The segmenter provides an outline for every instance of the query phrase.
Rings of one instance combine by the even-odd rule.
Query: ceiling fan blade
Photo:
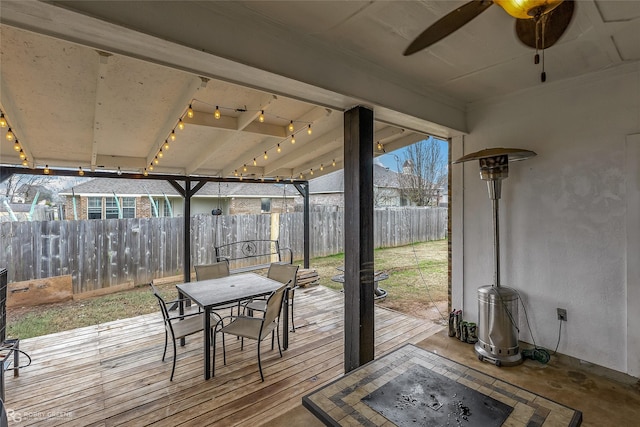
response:
[[[493,4],[493,0],[472,0],[472,1],[449,13],[437,21],[421,33],[406,49],[403,54],[407,56],[417,52],[433,44],[457,30],[473,19]]]
[[[544,43],[539,33],[540,40],[536,47],[536,23],[534,19],[516,19],[516,34],[522,43],[533,48],[544,49],[548,48],[555,44],[561,37],[572,20],[575,5],[573,0],[565,0],[547,14],[547,21],[545,25],[544,38]]]

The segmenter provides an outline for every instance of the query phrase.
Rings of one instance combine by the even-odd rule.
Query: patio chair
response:
[[[292,328],[292,332],[295,332],[295,327],[293,314],[294,302],[294,292],[297,287],[297,273],[299,266],[294,264],[272,263],[269,268],[267,276],[269,278],[288,285],[287,296],[291,314],[290,316]],[[257,311],[264,312],[266,308],[266,300],[255,299],[244,304],[245,310],[249,310],[250,314],[253,310]]]
[[[262,317],[253,317],[241,315],[233,316],[228,316],[218,321],[214,328],[213,337],[213,372],[212,376],[215,376],[216,342],[217,333],[222,333],[223,353],[223,361],[226,366],[226,351],[225,347],[224,334],[234,335],[241,338],[241,350],[243,349],[244,339],[252,339],[257,341],[257,353],[259,370],[262,382],[264,382],[264,378],[261,363],[261,353],[260,349],[262,340],[270,334],[272,335],[272,343],[271,348],[273,351],[274,345],[273,335],[277,337],[278,346],[280,357],[282,357],[279,335],[279,317],[282,307],[284,296],[287,286],[285,285],[270,294],[266,301],[266,310],[262,313]],[[224,326],[224,320],[228,318],[232,320],[228,325]]]
[[[150,285],[154,295],[157,299],[163,319],[165,328],[165,342],[162,360],[163,362],[166,356],[169,334],[173,343],[173,361],[170,381],[172,381],[175,371],[177,351],[176,341],[193,334],[198,333],[203,331],[203,313],[195,313],[179,315],[173,317],[169,315],[168,306],[180,301],[181,300],[165,301],[152,282]]]

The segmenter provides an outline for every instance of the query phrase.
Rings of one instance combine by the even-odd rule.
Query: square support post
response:
[[[344,341],[345,374],[350,371],[374,359],[374,288],[373,181],[373,110],[359,106],[344,113],[344,186],[345,208],[345,275],[344,287],[345,301]]]

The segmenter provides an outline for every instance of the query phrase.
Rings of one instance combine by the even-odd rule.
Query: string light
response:
[[[143,173],[144,176],[148,176],[148,173],[147,168],[144,168]]]
[[[243,176],[241,173],[239,179],[241,181],[243,180]]]
[[[281,153],[281,148],[279,142],[277,145],[277,153]]]
[[[296,140],[295,141],[295,137],[292,133],[291,138],[291,144],[295,144]]]
[[[120,175],[118,176],[122,175],[122,172],[120,167],[118,165],[117,171],[117,175]]]
[[[294,125],[292,120],[291,120],[289,125],[288,128],[289,131],[292,132],[294,131]]]
[[[12,131],[11,128],[9,128],[6,134],[6,139],[9,141],[13,141],[15,137],[15,136]]]
[[[264,182],[264,175],[262,175],[261,178],[261,182]]]
[[[45,172],[43,173],[48,175],[50,172],[49,167],[48,169],[48,165],[45,165],[44,171]]]
[[[280,181],[280,177],[278,176],[276,176],[276,182],[279,182]]]
[[[20,159],[23,160],[26,158],[26,155],[22,149],[20,149],[19,154]]]
[[[308,127],[307,131],[308,135],[311,135],[312,133],[311,124],[309,124]]]
[[[219,119],[221,118],[221,114],[219,109],[217,105],[214,113],[214,115],[215,119]]]
[[[264,154],[263,158],[266,160],[268,159],[267,151],[265,151]]]
[[[154,162],[150,163],[148,170],[149,168],[149,171],[153,171],[154,170],[154,166],[153,163]]]
[[[265,119],[264,114],[264,110],[261,110],[261,112],[259,116],[259,122],[263,123]]]
[[[163,145],[163,149],[166,151],[168,151],[170,147],[170,145],[168,141],[169,140],[165,140],[164,144]]]
[[[247,172],[247,167],[245,163],[243,167],[243,172]]]
[[[381,151],[383,150],[383,146],[381,142],[378,141],[377,144],[377,148],[380,152]]]
[[[255,157],[253,160],[253,165],[256,166],[257,166],[257,162]]]
[[[20,142],[19,144],[18,140],[15,140],[14,145],[14,150],[16,151],[20,151],[21,149]]]
[[[3,113],[0,113],[0,128],[6,128],[8,125],[5,117]]]
[[[193,118],[194,116],[194,112],[192,108],[192,104],[189,104],[189,106],[187,110],[187,117],[189,118]]]
[[[300,179],[304,179],[304,176],[301,172],[299,176]]]
[[[157,156],[156,155],[153,161],[153,163],[157,165],[159,164],[159,160]]]
[[[24,166],[28,166],[28,160],[26,158],[22,161],[22,165]]]
[[[310,175],[313,175],[314,174],[313,169],[310,169]]]
[[[236,170],[234,170],[234,176],[238,177],[236,176],[238,176],[238,171]]]
[[[184,126],[185,127],[184,123],[181,118],[180,118],[178,122],[177,128],[178,126],[179,130],[184,130]]]
[[[158,153],[158,157],[161,158],[162,158],[164,154],[163,153],[161,148]]]
[[[334,158],[333,160],[332,162],[332,166],[336,167],[334,166],[336,166],[336,162]]]
[[[320,171],[323,171],[324,169],[324,167],[322,163],[320,166]]]
[[[80,176],[84,176],[84,172],[82,168],[83,167],[79,167],[78,174]]]
[[[170,135],[170,139],[172,142],[176,140],[176,135],[175,130],[172,130]]]

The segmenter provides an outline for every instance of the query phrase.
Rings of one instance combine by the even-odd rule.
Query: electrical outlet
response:
[[[567,321],[567,310],[562,308],[557,308],[557,317],[558,319],[563,321]]]

